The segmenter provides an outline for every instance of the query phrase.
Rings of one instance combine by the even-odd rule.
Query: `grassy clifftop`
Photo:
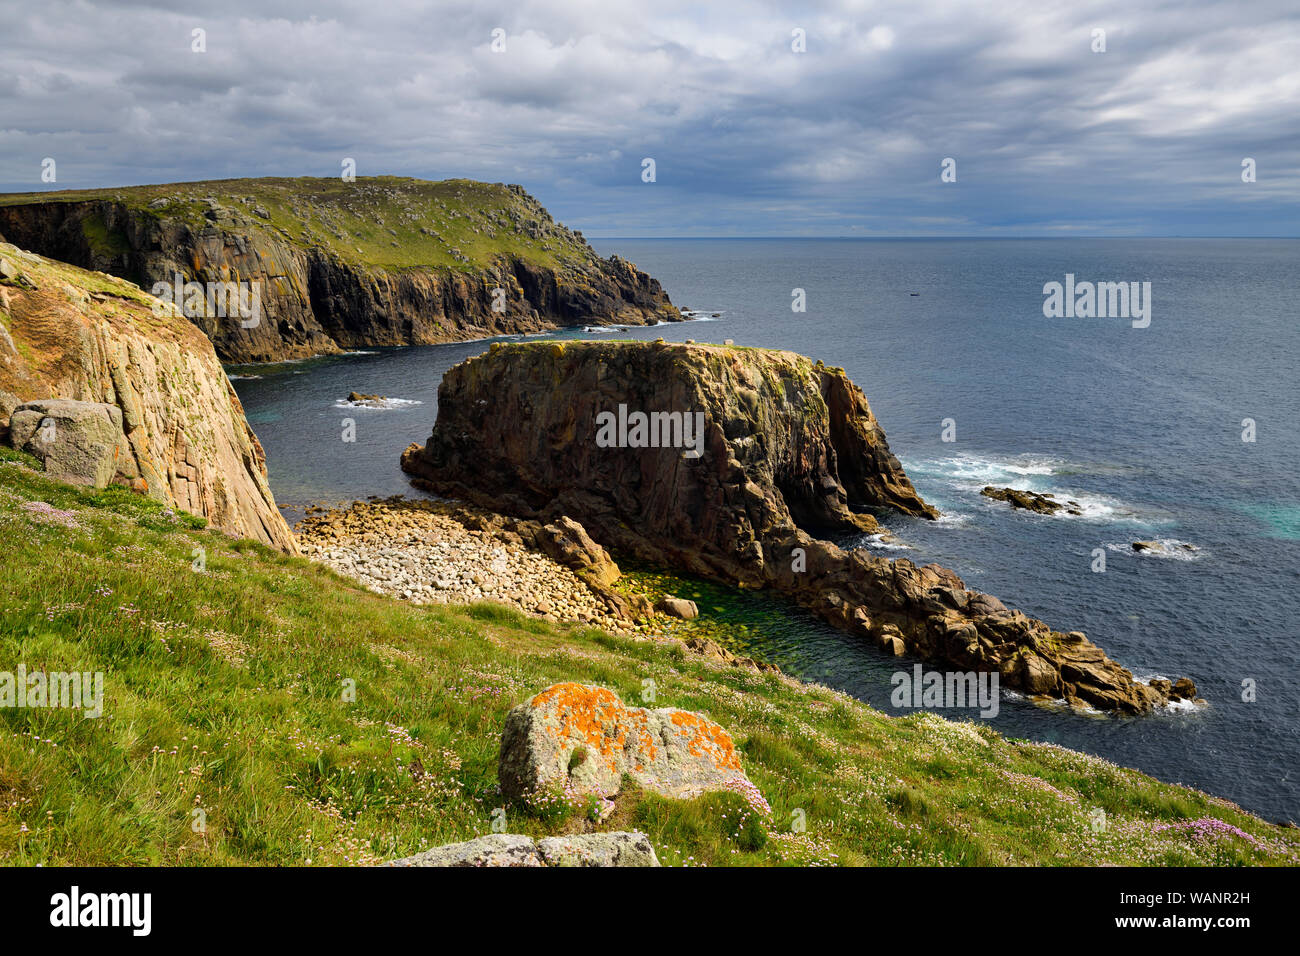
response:
[[[498,607],[417,607],[366,592],[319,566],[205,530],[140,498],[63,487],[13,461],[0,463],[0,670],[103,671],[103,717],[91,720],[69,710],[0,708],[0,864],[358,864],[396,857],[490,831],[500,733],[507,710],[551,683],[570,679],[609,687],[632,704],[649,678],[657,685],[657,704],[706,712],[736,738],[746,770],[774,810],[760,826],[727,794],[679,802],[627,791],[602,829],[642,829],[666,864],[1293,864],[1300,861],[1300,831],[1272,826],[1222,800],[1061,748],[1006,739],[987,728],[924,714],[894,719],[829,689],[711,664],[657,644],[528,620]],[[508,830],[534,835],[591,828],[582,806],[542,810],[507,807]],[[344,681],[355,681],[355,702],[344,700]],[[807,830],[791,833],[791,821],[801,814]]]
[[[548,268],[576,264],[593,255],[579,236],[553,220],[549,213],[520,187],[458,179],[433,182],[404,177],[380,176],[345,182],[338,178],[256,178],[0,195],[0,206],[50,202],[111,201],[151,217],[181,221],[195,229],[223,222],[297,243],[322,247],[349,264],[392,270],[432,267],[466,271],[484,269],[499,255],[514,255]],[[104,252],[125,251],[125,237],[106,228],[99,234],[87,237]],[[88,220],[88,230],[104,224],[98,220]]]
[[[531,332],[573,324],[608,323],[645,325],[682,318],[658,282],[619,257],[601,258],[580,235],[559,224],[522,187],[460,180],[437,182],[377,176],[344,183],[341,179],[245,179],[0,196],[0,236],[16,246],[55,259],[125,278],[150,291],[180,282],[245,283],[260,303],[257,323],[234,322],[223,310],[196,304],[185,313],[209,337],[222,360],[235,363],[280,361],[359,348],[431,344]]]

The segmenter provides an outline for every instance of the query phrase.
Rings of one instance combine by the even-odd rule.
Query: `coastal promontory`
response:
[[[965,585],[952,570],[840,547],[821,537],[879,531],[877,515],[892,511],[926,521],[938,515],[909,482],[862,393],[843,372],[790,352],[661,342],[551,342],[502,344],[447,371],[440,388],[437,423],[427,444],[406,449],[401,464],[420,487],[522,517],[551,520],[563,515],[580,522],[600,546],[733,585],[778,590],[835,625],[870,640],[892,655],[911,654],[961,670],[997,671],[1004,686],[1106,710],[1140,714],[1171,700],[1196,696],[1190,680],[1139,682],[1079,631],[1062,632]]]
[[[33,252],[126,279],[175,298],[228,364],[271,362],[368,347],[431,344],[542,330],[579,323],[641,325],[682,318],[657,281],[617,255],[602,259],[579,232],[568,230],[520,186],[458,179],[434,182],[400,177],[359,177],[352,181],[319,178],[245,179],[0,195],[0,238]],[[247,307],[239,314],[186,292],[186,287],[232,284]]]

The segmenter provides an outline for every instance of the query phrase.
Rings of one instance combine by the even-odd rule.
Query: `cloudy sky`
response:
[[[1300,235],[1300,6],[1295,0],[1090,2],[1086,0],[841,2],[816,3],[578,0],[442,3],[411,0],[227,0],[222,3],[0,0],[0,191],[25,191],[250,176],[339,175],[344,157],[355,157],[358,173],[520,182],[566,224],[596,236],[857,235]],[[57,184],[41,183],[42,160],[56,161]],[[943,159],[955,159],[956,182],[941,182]],[[1242,182],[1242,160],[1255,159],[1256,182]],[[655,183],[642,182],[645,158],[655,162]],[[195,52],[194,30],[203,29],[206,51]]]

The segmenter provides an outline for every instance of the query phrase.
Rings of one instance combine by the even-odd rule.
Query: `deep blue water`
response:
[[[1080,629],[1138,675],[1192,676],[1209,707],[1130,720],[1051,713],[1020,700],[1005,699],[993,725],[1011,735],[1051,740],[1229,798],[1271,819],[1300,819],[1300,687],[1300,394],[1300,240],[602,240],[594,243],[603,254],[617,252],[659,279],[678,306],[720,313],[719,319],[620,332],[621,337],[710,340],[791,349],[842,366],[863,389],[918,490],[945,513],[938,523],[898,517],[886,521],[907,549],[874,551],[952,567],[968,583],[1065,630]],[[445,368],[486,348],[471,343],[360,354],[259,369],[234,383],[267,453],[276,499],[289,505],[411,492],[396,460],[406,443],[426,440],[436,414],[436,387]],[[798,612],[758,637],[756,649],[785,669],[848,691],[892,713],[890,676],[899,666],[871,648]],[[1068,273],[1086,281],[1151,281],[1153,306],[1148,329],[1121,319],[1045,319],[1042,287]],[[1032,516],[978,496],[983,484],[1012,485],[1069,497],[1083,505],[1083,517]],[[336,408],[349,389],[423,402],[388,410]],[[1183,559],[1136,556],[1129,545],[1142,538],[1195,544]],[[339,440],[344,416],[357,421],[356,443]],[[807,313],[791,312],[792,289],[805,289]],[[1245,418],[1256,422],[1256,442],[1241,441]],[[1092,572],[1095,548],[1105,549],[1106,571]],[[956,442],[942,441],[943,420],[955,421]],[[1254,681],[1255,701],[1243,701],[1243,681]]]

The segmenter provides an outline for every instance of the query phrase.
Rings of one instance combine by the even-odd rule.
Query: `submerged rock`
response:
[[[791,352],[669,343],[579,342],[502,344],[449,370],[440,385],[437,422],[427,445],[407,448],[401,465],[420,487],[516,515],[545,521],[570,515],[604,547],[735,586],[776,588],[835,625],[872,641],[890,654],[909,652],[955,669],[999,672],[1002,684],[1036,694],[1077,698],[1095,707],[1139,714],[1168,699],[1168,694],[1137,681],[1080,633],[1063,634],[983,593],[972,591],[949,569],[842,550],[814,533],[877,531],[876,518],[860,509],[888,509],[928,520],[938,514],[912,487],[861,392],[844,374]],[[600,442],[598,416],[617,412],[621,423],[642,412],[667,441],[638,446],[631,441]],[[701,439],[692,449],[672,444],[671,414],[702,414]]]
[[[1158,541],[1134,541],[1131,546],[1133,551],[1140,553],[1144,552],[1162,555],[1169,555],[1180,551],[1185,552],[1194,552],[1200,550],[1196,546],[1185,542],[1170,542]]]
[[[692,601],[671,596],[664,596],[656,606],[656,610],[684,620],[691,620],[698,617],[698,609],[696,604]]]
[[[1015,508],[1031,511],[1042,514],[1052,514],[1065,509],[1070,515],[1081,515],[1077,502],[1069,502],[1070,507],[1055,500],[1055,495],[1048,493],[1041,493],[1010,488],[996,488],[992,486],[986,486],[979,492],[982,496],[1009,503]]]

